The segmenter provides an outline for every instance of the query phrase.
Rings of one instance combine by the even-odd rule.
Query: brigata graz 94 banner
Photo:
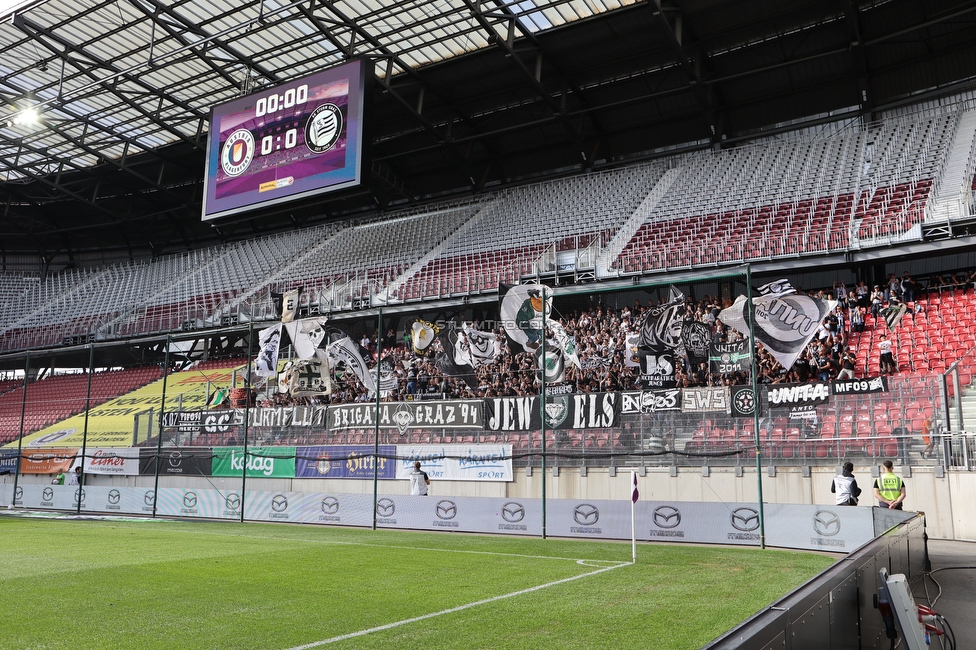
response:
[[[454,400],[452,401],[440,401],[381,403],[379,407],[378,424],[380,428],[397,428],[403,433],[411,429],[450,428],[465,428],[482,429],[482,400]],[[377,413],[375,403],[328,406],[328,430],[338,430],[375,427],[377,423]]]

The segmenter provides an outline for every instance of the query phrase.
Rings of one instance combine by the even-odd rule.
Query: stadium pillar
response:
[[[94,342],[88,345],[90,351],[89,360],[84,421],[83,430],[83,438],[81,456],[82,478],[79,482],[78,490],[76,494],[76,513],[80,513],[82,498],[82,494],[85,475],[84,463],[87,452],[87,436],[88,432],[91,403],[91,397],[92,377],[94,370]]]
[[[20,473],[22,446],[24,431],[24,426],[29,375],[30,363],[30,351],[26,351],[25,366],[25,372],[24,383],[18,441],[18,449],[14,479],[12,500],[10,504],[11,509],[16,506],[16,497]]]
[[[765,549],[765,538],[762,478],[762,449],[759,425],[759,413],[761,406],[757,377],[757,352],[754,325],[754,307],[751,282],[751,266],[746,264],[746,288],[747,306],[751,367],[751,381],[755,405],[753,418],[756,450],[758,505],[760,548]]]
[[[243,443],[242,452],[244,461],[242,464],[242,470],[240,522],[243,523],[245,519],[246,497],[246,483],[249,424],[249,415],[251,391],[252,375],[253,370],[252,365],[253,343],[254,332],[253,319],[249,319],[247,359],[248,363],[244,380],[245,397],[244,412],[243,435]],[[273,369],[277,372],[277,366]]]
[[[164,425],[164,420],[165,404],[169,365],[169,355],[171,344],[171,335],[167,334],[166,349],[164,355],[163,381],[161,391],[161,399],[159,413],[159,423],[157,435],[157,446],[155,462],[152,517],[156,518],[157,512],[159,481],[162,441]]]
[[[382,307],[379,307],[378,314],[376,339],[377,351],[376,367],[375,404],[374,427],[373,484],[373,516],[372,529],[377,530],[377,514],[376,505],[378,497],[378,464],[379,442],[380,392],[381,370],[382,340]]]

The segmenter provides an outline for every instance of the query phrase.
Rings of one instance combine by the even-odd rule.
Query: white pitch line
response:
[[[614,566],[604,567],[594,571],[554,581],[517,591],[477,601],[436,612],[338,636],[327,639],[287,649],[289,650],[306,650],[337,642],[391,629],[440,616],[461,611],[482,605],[526,594],[591,576],[622,567],[633,565],[629,562],[619,564]]]

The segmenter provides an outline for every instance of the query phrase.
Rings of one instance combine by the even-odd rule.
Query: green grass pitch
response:
[[[0,516],[0,648],[32,649],[191,648],[223,649],[364,648],[697,648],[829,566],[834,559],[813,553],[696,546],[638,545],[637,565],[630,565],[631,545],[622,543],[286,525],[155,521],[77,520]]]

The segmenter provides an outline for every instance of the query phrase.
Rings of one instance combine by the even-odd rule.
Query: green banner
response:
[[[295,465],[296,447],[249,447],[246,455],[242,447],[220,447],[213,449],[212,476],[235,477],[240,477],[245,467],[247,471],[246,476],[257,478],[295,478]]]

